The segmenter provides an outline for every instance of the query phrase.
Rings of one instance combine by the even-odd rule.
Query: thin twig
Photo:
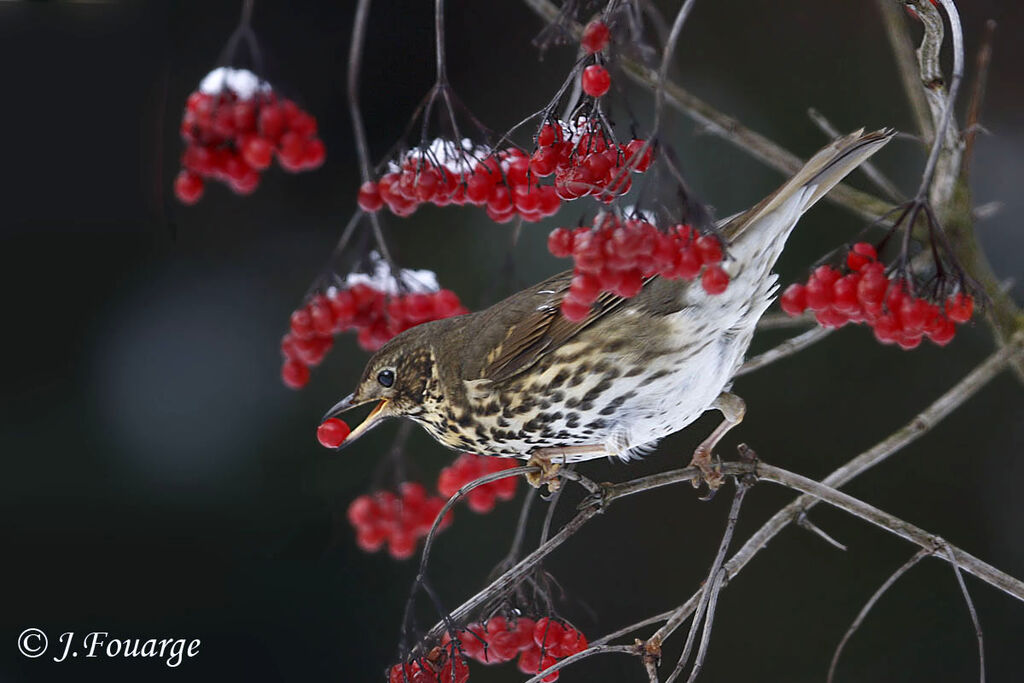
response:
[[[925,557],[932,553],[922,548],[887,578],[884,582],[867,601],[841,639],[834,652],[827,675],[826,683],[833,683],[835,673],[839,659],[847,643],[858,629],[868,614],[877,602],[899,578]]]
[[[993,48],[994,35],[997,24],[994,20],[988,20],[985,25],[985,31],[976,59],[976,70],[965,122],[964,148],[962,162],[962,173],[964,177],[969,177],[970,165],[973,158],[975,140],[980,124],[980,114],[985,94]]]
[[[985,664],[983,634],[980,620],[975,607],[963,578],[960,568],[952,551],[952,547],[947,544],[944,548],[954,572],[958,584],[965,601],[975,632],[977,642],[979,661],[979,679],[980,683],[985,683]]]
[[[736,481],[736,489],[728,517],[725,531],[705,582],[701,600],[691,626],[685,645],[674,670],[665,683],[673,683],[679,676],[687,664],[698,628],[704,623],[704,631],[695,661],[691,678],[700,670],[706,653],[707,641],[710,631],[710,625],[714,616],[714,611],[723,576],[721,572],[723,563],[734,533],[743,500],[751,484],[745,477]],[[660,629],[652,638],[659,643],[665,641]]]

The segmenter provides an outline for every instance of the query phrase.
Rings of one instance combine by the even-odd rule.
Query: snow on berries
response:
[[[632,182],[627,169],[639,173],[647,171],[653,154],[649,146],[641,157],[633,159],[644,146],[644,140],[633,140],[626,144],[617,144],[600,121],[581,117],[572,125],[554,121],[544,124],[538,135],[536,152],[529,156],[512,145],[497,151],[464,138],[460,144],[439,138],[428,145],[412,149],[390,164],[389,169],[378,181],[366,181],[358,189],[357,202],[362,211],[373,212],[386,207],[394,216],[409,216],[425,203],[441,206],[467,204],[482,207],[494,222],[505,223],[518,216],[529,223],[556,214],[563,202],[591,195],[607,203],[630,190]],[[542,183],[542,178],[554,175],[552,184]]]
[[[341,445],[348,436],[351,430],[345,422],[338,418],[329,418],[317,427],[317,438],[320,444],[327,448],[336,448]]]
[[[175,194],[181,203],[194,204],[202,197],[206,180],[213,179],[226,183],[236,194],[249,194],[258,187],[261,172],[270,166],[275,156],[279,166],[291,173],[318,168],[327,156],[323,143],[317,136],[317,120],[292,101],[278,96],[270,85],[248,70],[222,67],[214,70],[203,79],[198,90],[189,95],[180,128],[182,138],[186,145],[182,158],[182,170],[174,181]]]
[[[386,544],[389,554],[396,559],[406,559],[414,554],[418,540],[427,535],[446,501],[439,497],[428,495],[424,485],[414,482],[406,482],[400,485],[398,494],[385,490],[357,497],[349,506],[347,516],[356,531],[356,541],[359,548],[367,552],[376,552]],[[450,511],[442,520],[439,529],[443,529],[450,525],[452,517]]]
[[[610,39],[610,32],[608,26],[601,20],[595,19],[586,26],[583,32],[580,43],[588,54],[593,54],[603,51],[608,44]]]
[[[561,203],[553,188],[539,185],[537,173],[530,173],[529,157],[513,146],[495,152],[485,145],[476,145],[466,138],[459,146],[450,140],[436,139],[430,145],[410,150],[376,182],[366,182],[360,188],[357,199],[361,209],[370,213],[385,206],[395,215],[403,217],[411,215],[421,204],[430,203],[439,206],[470,204],[484,208],[491,219],[497,222],[506,222],[517,216],[533,223],[557,212]]]
[[[974,301],[970,294],[960,291],[944,299],[915,295],[911,280],[894,273],[887,276],[885,265],[879,261],[875,248],[870,244],[862,242],[854,245],[846,256],[845,265],[841,270],[825,264],[815,269],[806,283],[790,285],[781,296],[780,305],[787,314],[797,316],[810,309],[821,326],[837,328],[849,323],[864,323],[871,327],[877,340],[884,344],[896,344],[906,350],[916,348],[925,336],[940,347],[948,344],[955,337],[956,324],[967,322],[973,314]]]
[[[287,387],[298,389],[306,385],[310,377],[309,368],[320,364],[332,347],[335,335],[351,330],[356,332],[358,344],[365,350],[374,351],[400,332],[422,323],[463,314],[468,312],[454,292],[438,288],[436,276],[432,271],[401,269],[398,279],[392,276],[387,264],[375,253],[370,255],[375,268],[372,274],[351,273],[341,286],[330,287],[323,293],[316,294],[303,306],[291,314],[289,331],[281,341],[283,359],[282,380]]]
[[[581,321],[589,314],[591,306],[603,291],[629,298],[639,293],[646,278],[657,275],[670,279],[694,280],[700,275],[702,288],[710,295],[722,294],[728,286],[729,276],[720,265],[724,257],[722,245],[718,237],[710,234],[701,235],[689,225],[676,225],[663,232],[643,218],[620,219],[615,214],[599,214],[593,227],[559,228],[549,233],[548,250],[558,258],[573,257],[574,273],[569,290],[561,304],[561,312],[572,321]]]
[[[437,489],[441,495],[449,498],[465,485],[486,475],[517,467],[519,463],[514,460],[463,453],[450,465],[442,470],[438,478]],[[507,501],[515,497],[519,477],[511,476],[474,488],[464,497],[471,510],[480,514],[488,513],[493,509],[497,501]]]
[[[546,617],[534,620],[525,616],[506,617],[497,615],[482,623],[476,621],[455,633],[466,657],[486,665],[500,664],[518,658],[517,667],[524,674],[535,675],[552,666],[559,660],[585,650],[589,646],[584,634],[567,623]],[[542,680],[549,683],[558,680],[560,672],[554,672]],[[446,645],[452,642],[450,635],[446,634],[443,641]]]

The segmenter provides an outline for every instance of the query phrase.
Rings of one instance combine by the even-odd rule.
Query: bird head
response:
[[[324,415],[324,421],[358,406],[376,401],[376,405],[362,423],[354,428],[344,443],[349,444],[389,417],[415,417],[424,411],[423,403],[429,387],[436,383],[435,357],[427,336],[418,328],[413,328],[397,336],[385,344],[370,358],[354,391],[336,404]]]

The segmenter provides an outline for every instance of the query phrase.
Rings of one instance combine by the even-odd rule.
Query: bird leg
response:
[[[727,432],[737,425],[743,420],[746,408],[745,403],[739,396],[728,392],[722,392],[716,399],[711,407],[719,410],[722,414],[724,419],[715,429],[696,449],[690,464],[700,469],[703,479],[712,494],[721,486],[724,476],[713,466],[712,453],[714,448]],[[699,486],[701,480],[694,480],[694,488]]]
[[[572,456],[576,457],[580,456],[599,457],[609,455],[602,445],[589,445],[542,448],[534,449],[526,465],[539,467],[541,472],[531,472],[526,475],[527,482],[534,487],[539,488],[547,483],[549,493],[559,489],[561,482],[556,475],[563,464],[567,463],[567,457]]]

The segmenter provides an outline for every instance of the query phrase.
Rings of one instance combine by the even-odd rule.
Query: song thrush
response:
[[[585,320],[571,323],[558,310],[573,273],[563,272],[479,312],[420,325],[395,337],[372,356],[355,391],[330,409],[328,417],[372,401],[380,402],[345,442],[350,443],[388,417],[407,417],[419,423],[437,440],[450,448],[482,454],[529,459],[536,463],[561,463],[611,456],[627,460],[653,448],[659,439],[683,428],[713,407],[721,411],[725,419],[698,448],[693,458],[713,488],[720,482],[711,465],[711,451],[724,434],[743,419],[745,403],[727,390],[750,344],[757,322],[774,298],[777,277],[770,272],[799,217],[846,175],[892,139],[892,131],[856,132],[828,145],[776,191],[749,210],[725,221],[720,227],[730,257],[723,264],[732,279],[724,293],[712,297],[697,283],[651,277],[637,296],[626,299],[607,293],[600,297]]]

